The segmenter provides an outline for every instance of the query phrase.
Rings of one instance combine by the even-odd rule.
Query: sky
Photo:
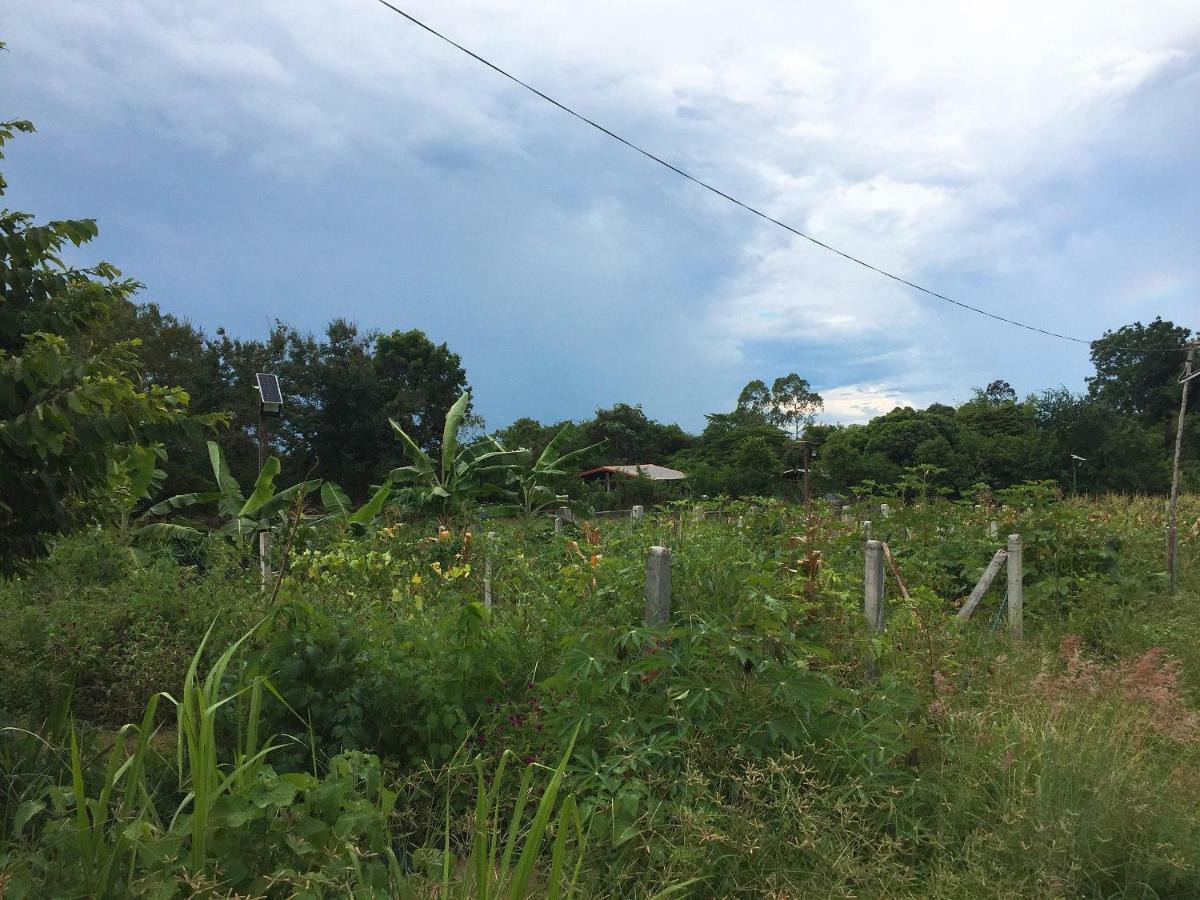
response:
[[[1086,347],[1013,328],[919,294],[790,235],[627,150],[370,0],[105,0],[9,0],[0,21],[0,117],[33,119],[39,132],[7,147],[8,205],[46,218],[95,217],[102,234],[77,260],[106,259],[146,285],[143,297],[205,329],[260,338],[274,318],[317,333],[336,316],[379,330],[420,328],[462,356],[478,409],[494,428],[526,415],[549,422],[584,417],[616,402],[640,403],[649,416],[699,430],[705,413],[730,410],[746,381],[798,372],[825,398],[825,421],[861,422],[896,406],[967,400],[973,388],[1002,377],[1023,394],[1061,385],[1080,391],[1091,368]],[[536,2],[396,0],[407,11],[584,114],[765,212],[879,267],[996,314],[1083,338],[1155,315],[1200,328],[1200,5],[1191,0],[1127,2],[827,3],[768,0],[738,5],[701,0]]]

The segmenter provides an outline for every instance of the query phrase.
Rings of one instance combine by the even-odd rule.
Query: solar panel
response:
[[[266,373],[256,373],[256,379],[261,401],[265,408],[276,411],[282,406],[283,398],[279,382],[278,375]]]

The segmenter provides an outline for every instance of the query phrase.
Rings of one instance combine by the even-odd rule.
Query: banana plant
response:
[[[390,482],[378,487],[368,501],[355,511],[349,498],[338,484],[327,481],[321,486],[320,495],[326,514],[325,520],[344,524],[366,530],[381,513],[392,493],[392,486]]]
[[[464,392],[448,411],[445,422],[439,459],[435,460],[410,437],[396,421],[388,420],[401,440],[410,465],[393,469],[389,480],[406,486],[407,497],[418,505],[459,509],[469,502],[486,495],[489,490],[498,491],[497,476],[527,461],[530,455],[528,450],[507,451],[494,440],[466,447],[459,445],[458,432],[470,401],[470,392]]]
[[[603,445],[603,441],[566,453],[561,452],[577,431],[575,426],[567,424],[559,431],[529,468],[511,470],[508,475],[511,488],[517,499],[520,513],[526,517],[532,517],[551,505],[569,505],[565,497],[556,493],[551,484],[556,479],[567,476],[577,460]]]
[[[277,491],[274,482],[282,467],[277,457],[269,457],[259,473],[249,497],[244,496],[242,489],[231,473],[220,446],[209,440],[208,451],[217,487],[217,491],[189,493],[173,496],[151,507],[144,516],[149,517],[165,516],[182,509],[215,502],[224,521],[219,531],[225,536],[238,541],[246,540],[261,531],[273,529],[281,513],[303,496],[318,488],[322,482],[318,479],[305,481]],[[204,533],[194,527],[166,522],[155,522],[140,527],[138,535],[146,539],[179,539],[195,541],[203,537]]]

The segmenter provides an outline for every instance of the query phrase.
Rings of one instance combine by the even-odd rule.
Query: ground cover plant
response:
[[[640,519],[570,521],[556,534],[549,518],[485,519],[460,507],[441,521],[390,511],[358,525],[298,506],[280,517],[275,583],[264,591],[248,545],[214,535],[181,556],[166,544],[140,558],[124,552],[119,533],[98,530],[63,539],[34,571],[0,584],[0,763],[4,884],[7,896],[656,896],[1190,896],[1200,889],[1196,585],[1200,503],[1183,498],[1182,593],[1168,597],[1161,559],[1162,502],[1128,497],[1065,499],[1052,485],[1032,484],[955,501],[867,485],[851,508],[745,500],[674,504]],[[1007,532],[1025,539],[1027,641],[1012,645],[1001,618],[1002,588],[995,588],[965,626],[953,614]],[[869,639],[861,611],[864,519],[889,547],[908,596],[889,576],[887,630]],[[665,629],[642,626],[646,550],[669,545],[673,555],[672,619]]]

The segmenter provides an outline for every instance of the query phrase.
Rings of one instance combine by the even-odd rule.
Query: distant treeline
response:
[[[1184,354],[1177,349],[1193,338],[1188,328],[1159,319],[1111,330],[1090,346],[1095,371],[1080,394],[1062,386],[1020,399],[1006,381],[996,379],[959,405],[936,403],[924,409],[898,408],[863,425],[835,426],[814,423],[823,402],[797,374],[747,384],[733,411],[712,413],[700,434],[648,418],[638,404],[618,403],[579,423],[571,447],[605,442],[585,464],[658,462],[687,472],[689,492],[708,495],[798,494],[808,451],[812,490],[845,493],[860,485],[905,483],[959,494],[981,484],[996,488],[1028,480],[1051,479],[1069,488],[1074,473],[1080,491],[1164,492],[1168,489]],[[236,475],[249,477],[255,467],[257,410],[253,373],[277,371],[286,387],[286,415],[271,424],[272,447],[293,475],[333,479],[358,499],[403,459],[387,418],[394,418],[427,449],[436,449],[445,412],[469,383],[459,355],[418,331],[362,332],[344,319],[335,319],[319,337],[277,322],[264,341],[233,339],[221,329],[211,336],[152,305],[128,305],[112,320],[113,337],[139,337],[140,372],[147,383],[182,386],[190,395],[192,413],[229,412],[231,425],[218,435]],[[491,433],[507,447],[543,448],[565,423],[522,418]],[[174,488],[203,487],[210,477],[200,447],[174,447],[167,468]],[[1200,490],[1200,405],[1196,402],[1185,426],[1184,485]],[[655,494],[653,486],[625,484],[614,503]],[[471,417],[472,433],[484,436],[483,420]]]

